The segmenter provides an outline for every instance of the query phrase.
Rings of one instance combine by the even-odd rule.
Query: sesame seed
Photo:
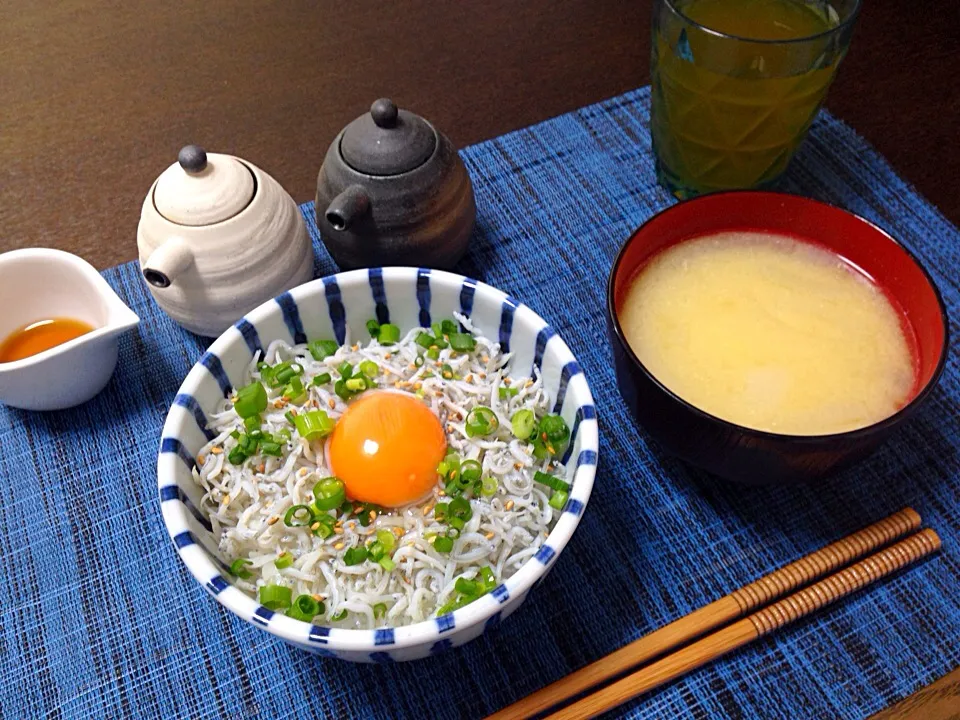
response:
[[[481,357],[483,363],[485,364],[489,363],[489,357],[485,355]]]
[[[443,397],[443,392],[439,390],[438,390],[433,394],[438,397]]]
[[[290,411],[291,415],[296,416],[298,413],[296,409],[292,407]]]
[[[223,449],[219,447],[213,447],[210,452],[215,455],[218,455],[223,453]]]
[[[222,504],[227,505],[230,503],[231,499],[230,495],[228,494],[221,499]]]
[[[352,348],[353,351],[358,351],[360,346],[358,345],[360,344],[354,344]]]
[[[531,387],[534,383],[535,382],[531,379],[528,379],[526,383],[525,382],[525,387],[527,388]]]
[[[491,540],[495,537],[495,533],[491,531],[492,532],[487,532],[485,536],[487,540]]]
[[[279,521],[279,517],[277,516],[273,516],[268,519],[267,524],[271,526],[275,524]]]
[[[511,378],[507,377],[505,377],[504,379],[503,377],[502,383],[509,386],[511,383]]]
[[[335,408],[336,403],[332,397],[329,397],[327,401],[328,406],[332,409]]]
[[[469,374],[465,377],[465,381],[468,383],[472,383],[473,381],[473,375],[471,374]]]
[[[376,512],[371,510],[368,515],[370,520],[375,520],[377,516]]]
[[[486,373],[481,371],[481,372],[478,373],[478,375],[481,379],[485,379],[486,377]]]
[[[400,527],[395,527],[393,530],[394,534],[399,538],[403,536],[405,533],[404,529]]]
[[[421,382],[417,382],[413,385],[413,389],[415,390],[419,390],[422,388],[422,384]]]
[[[450,433],[454,432],[454,428],[453,425],[448,423],[446,427],[448,433]]]
[[[322,596],[318,594],[314,594],[311,596],[315,601],[320,602],[323,600]]]
[[[339,535],[339,534],[343,534],[344,532],[343,528],[338,526],[334,526],[334,532]]]
[[[512,510],[514,506],[514,502],[513,500],[509,500],[504,504],[504,508],[507,512],[508,511]]]
[[[409,365],[409,369],[414,370],[412,369],[416,369],[416,365],[414,363],[410,363]]]
[[[429,515],[431,511],[432,511],[434,506],[431,504],[429,504],[424,507],[422,512],[424,516],[425,516]]]
[[[287,403],[284,399],[279,399],[273,402],[273,404],[276,409],[280,409],[284,407]]]
[[[197,464],[201,465],[205,464],[206,458],[206,456],[202,455],[198,455],[197,460]]]
[[[314,522],[310,527],[311,531],[316,531],[320,528],[320,523],[318,522]]]
[[[517,471],[518,470],[522,469],[523,465],[521,463],[517,462],[514,463],[514,467]]]
[[[445,491],[441,489],[437,491],[438,496],[443,497],[446,495]]]
[[[390,360],[392,356],[392,353],[388,352],[384,356],[386,360]]]
[[[265,464],[261,463],[258,467],[257,470],[259,473],[263,473],[265,470]]]
[[[334,549],[336,550],[340,550],[344,548],[345,544],[343,542],[339,542],[334,545]]]

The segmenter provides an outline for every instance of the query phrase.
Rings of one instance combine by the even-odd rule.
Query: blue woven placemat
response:
[[[479,222],[469,255],[458,269],[511,293],[548,319],[572,347],[590,382],[600,411],[602,452],[595,490],[581,526],[546,581],[511,619],[473,644],[429,660],[395,666],[357,666],[298,651],[229,615],[186,574],[162,528],[154,465],[161,424],[178,385],[204,348],[203,341],[179,329],[152,303],[133,263],[104,273],[143,322],[123,340],[117,374],[99,398],[71,411],[38,415],[0,408],[0,644],[0,716],[103,718],[479,718],[799,556],[910,504],[944,537],[941,555],[620,709],[619,714],[639,718],[864,718],[960,665],[960,372],[955,331],[946,373],[924,411],[876,456],[844,475],[808,488],[750,489],[719,482],[662,455],[632,423],[615,387],[604,323],[605,280],[614,255],[631,230],[673,200],[655,184],[648,129],[649,91],[641,89],[462,151],[475,184]],[[944,296],[954,325],[960,315],[960,233],[891,170],[883,159],[843,123],[823,113],[782,188],[838,204],[875,221],[914,250],[930,269]],[[317,242],[318,273],[334,272],[334,265]],[[316,239],[311,204],[303,207]]]

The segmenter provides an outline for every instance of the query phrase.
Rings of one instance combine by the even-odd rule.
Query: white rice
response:
[[[531,445],[512,436],[510,418],[520,408],[531,408],[539,421],[551,405],[538,372],[531,378],[509,379],[510,354],[501,353],[500,345],[476,334],[477,350],[466,354],[444,349],[436,362],[426,358],[422,368],[413,366],[422,349],[413,341],[419,330],[413,330],[396,345],[382,346],[374,339],[365,346],[348,341],[334,355],[315,362],[305,345],[292,346],[278,341],[268,347],[263,358],[253,358],[248,373],[250,379],[260,379],[256,364],[294,360],[304,368],[302,379],[309,395],[303,406],[277,403],[281,391],[269,389],[263,431],[274,434],[287,427],[293,438],[283,446],[281,458],[258,455],[237,467],[225,459],[237,441],[229,434],[244,427],[228,396],[211,418],[210,427],[217,435],[198,454],[199,469],[193,475],[203,489],[202,510],[208,515],[224,558],[249,560],[250,579],[235,579],[235,585],[255,595],[261,585],[278,584],[291,588],[293,596],[308,594],[324,600],[325,612],[313,622],[344,628],[399,626],[426,620],[453,597],[456,578],[473,579],[484,565],[491,568],[497,584],[512,576],[542,545],[559,512],[548,505],[550,490],[532,481],[535,470],[565,477],[561,464],[533,458]],[[333,382],[314,388],[308,381],[322,372],[338,377],[337,367],[345,361],[356,367],[364,360],[373,360],[380,368],[379,387],[421,395],[444,424],[449,450],[481,463],[484,476],[495,477],[499,485],[493,497],[471,497],[472,515],[450,553],[438,553],[429,540],[447,527],[434,519],[432,509],[437,501],[447,501],[439,484],[429,499],[400,509],[383,511],[367,528],[342,513],[342,532],[323,539],[304,528],[287,527],[282,518],[291,505],[311,503],[314,483],[332,474],[325,458],[324,440],[309,442],[300,438],[285,417],[286,411],[320,408],[337,419],[348,407],[333,391]],[[379,529],[393,530],[398,540],[391,556],[397,566],[390,572],[369,561],[349,567],[342,561],[345,550],[365,544]],[[478,404],[492,408],[498,416],[499,430],[487,437],[467,438],[464,425],[468,412]],[[273,560],[283,551],[293,554],[294,563],[278,570]],[[516,396],[501,400],[498,391],[503,384],[520,390]],[[459,379],[443,380],[439,369],[446,362]],[[374,605],[385,604],[386,616],[374,618]],[[456,317],[471,331],[468,319]]]

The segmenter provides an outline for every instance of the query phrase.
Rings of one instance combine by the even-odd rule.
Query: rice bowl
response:
[[[403,268],[348,272],[309,283],[256,309],[218,339],[188,375],[167,417],[157,465],[163,518],[180,558],[205,589],[239,617],[305,650],[355,661],[384,662],[419,658],[469,641],[511,614],[554,563],[576,527],[589,498],[597,460],[597,418],[586,381],[570,350],[549,326],[530,309],[487,285],[449,273]],[[401,533],[388,556],[402,574],[410,560],[400,553],[407,539],[435,542],[440,532],[456,536],[448,555],[421,545],[411,574],[426,570],[412,590],[385,588],[375,597],[360,598],[358,590],[382,590],[359,580],[319,579],[315,571],[322,560],[348,576],[390,577],[368,558],[354,566],[343,562],[347,546],[366,550],[378,535],[359,525],[352,539],[323,559],[307,557],[331,538],[291,537],[304,531],[287,528],[275,545],[243,547],[240,536],[224,540],[239,524],[240,506],[219,508],[235,481],[228,458],[234,446],[237,418],[229,420],[231,398],[252,379],[266,356],[274,366],[312,338],[335,338],[341,354],[309,371],[321,374],[335,365],[380,354],[381,363],[370,395],[400,391],[413,398],[418,391],[393,385],[412,381],[416,371],[396,365],[393,369],[409,375],[386,382],[389,360],[366,331],[367,320],[396,324],[402,331],[401,346],[414,332],[455,314],[477,333],[478,353],[457,358],[456,378],[419,378],[422,404],[433,384],[447,383],[441,401],[463,406],[464,382],[495,412],[501,433],[476,442],[457,430],[445,434],[450,448],[466,461],[482,442],[500,443],[484,449],[479,497],[469,494],[471,515],[462,529],[446,530],[423,505],[376,514],[377,519]],[[300,445],[288,488],[271,488],[263,482],[264,504],[248,514],[246,527],[262,534],[257,518],[270,502],[314,501],[314,489],[329,469],[323,462],[329,441],[312,443],[313,462],[292,432],[275,421],[288,410],[271,407],[261,415],[262,431],[272,443],[285,430],[292,436],[280,456],[253,456],[254,473],[269,477],[284,466]],[[548,463],[523,461],[531,456],[511,438],[510,419],[525,403],[536,409],[537,416],[559,415],[569,429],[569,443]],[[276,610],[260,601],[259,588],[279,579],[298,597],[309,590],[325,604],[324,612],[305,622],[282,603]],[[505,459],[515,453],[522,470],[546,472],[569,485],[568,494],[554,499],[558,489],[531,481]],[[355,404],[327,391],[307,398],[333,415]],[[247,579],[231,574],[231,566],[240,557],[259,564]],[[451,601],[464,600],[458,580],[484,587],[466,602],[440,612]],[[528,514],[514,524],[498,523],[504,513],[517,512]],[[496,476],[496,493],[482,496],[487,476]],[[294,562],[277,567],[276,559],[288,548]],[[446,416],[444,425],[465,425],[462,417]],[[478,372],[486,372],[490,386],[476,385]],[[266,519],[282,525],[281,512],[272,512]],[[500,388],[517,389],[500,399]],[[309,478],[296,485],[301,468]],[[466,367],[468,361],[488,368]]]

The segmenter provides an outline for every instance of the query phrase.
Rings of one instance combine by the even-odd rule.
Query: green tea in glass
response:
[[[848,47],[860,0],[653,0],[651,131],[659,181],[680,198],[726,189],[768,187],[783,173],[816,115]]]

